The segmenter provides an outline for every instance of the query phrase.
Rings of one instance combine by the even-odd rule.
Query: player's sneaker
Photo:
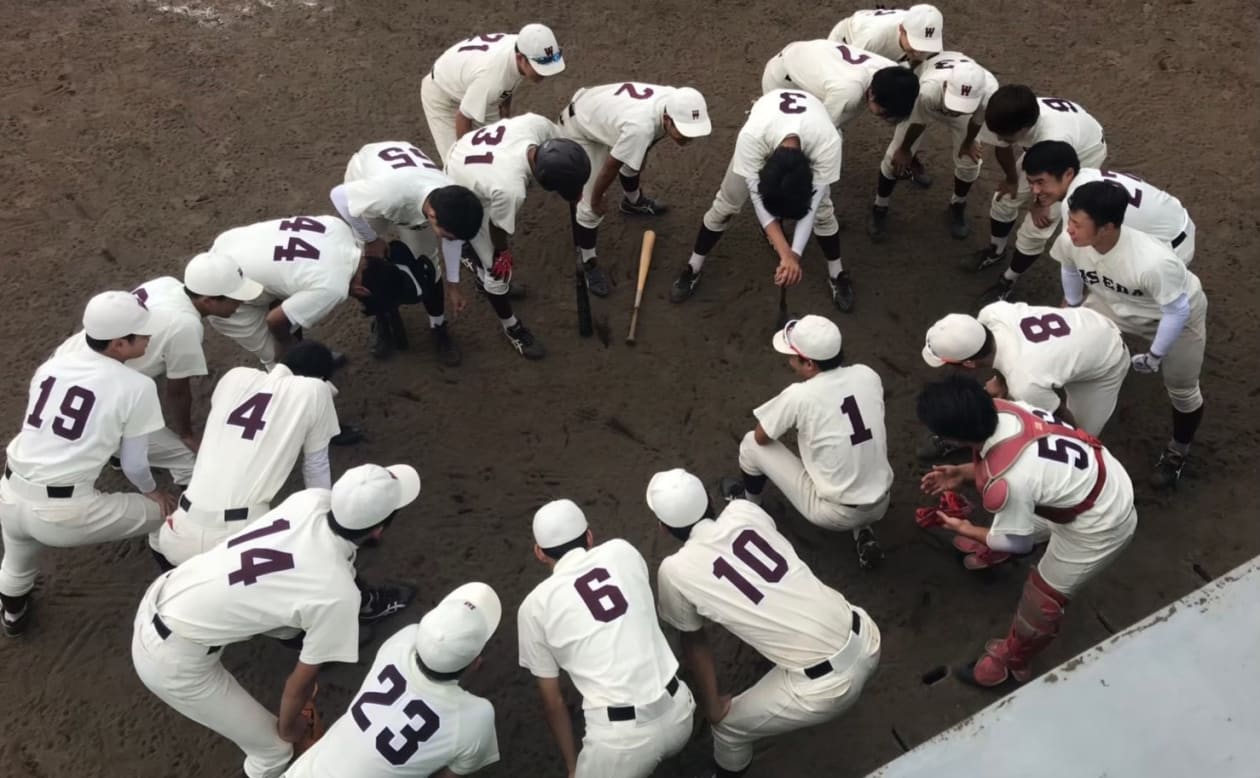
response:
[[[460,365],[462,361],[462,352],[451,336],[447,322],[431,328],[435,349],[441,363],[446,366],[452,367]]]
[[[542,359],[546,353],[544,347],[526,327],[519,322],[512,327],[504,329],[504,333],[513,347],[523,356],[527,359],[534,360]]]
[[[719,487],[722,496],[727,503],[739,499],[747,499],[746,491],[742,479],[728,476],[722,478]]]
[[[978,306],[982,307],[995,302],[1004,301],[1009,301],[1012,297],[1015,285],[1015,281],[1002,276],[992,285],[984,290],[980,295],[978,299]]]
[[[400,351],[406,351],[409,347],[409,340],[399,308],[394,308],[386,315],[389,325],[393,348]]]
[[[1167,447],[1162,453],[1150,477],[1150,483],[1153,488],[1161,490],[1176,487],[1178,483],[1186,461],[1186,455]]]
[[[946,213],[949,231],[952,238],[959,240],[966,239],[969,235],[969,229],[965,214],[966,202],[959,203],[952,203],[948,205]]]
[[[855,548],[858,556],[859,566],[863,569],[874,569],[884,560],[884,552],[872,528],[868,527],[860,528],[855,537]]]
[[[887,222],[889,207],[872,206],[870,217],[868,221],[867,228],[868,234],[872,242],[879,243],[883,242],[888,238],[887,226]]]
[[[607,297],[611,290],[610,284],[608,279],[602,268],[597,265],[595,259],[583,262],[583,269],[587,288],[590,293],[599,297]]]
[[[28,599],[17,614],[13,614],[6,610],[0,609],[0,628],[5,636],[11,638],[18,637],[25,633],[29,625],[31,611],[32,609]]]
[[[916,454],[919,459],[927,461],[933,461],[946,458],[963,449],[946,442],[937,435],[929,435],[921,446],[917,449]]]
[[[703,273],[693,271],[690,264],[686,264],[671,287],[669,300],[673,303],[682,303],[691,297]]]
[[[401,584],[388,584],[380,586],[363,588],[361,592],[361,605],[359,613],[359,621],[362,625],[378,621],[406,608],[415,597],[415,588]]]
[[[330,440],[330,445],[343,446],[347,446],[354,445],[362,441],[364,437],[362,430],[355,426],[343,423],[340,426],[340,432]]]
[[[1006,252],[1001,252],[995,253],[992,246],[988,246],[965,257],[961,264],[963,269],[972,271],[979,272],[1000,262],[1004,259]]]
[[[372,317],[368,342],[368,349],[371,356],[377,359],[385,359],[393,352],[393,340],[390,321],[384,314]]]
[[[640,194],[638,201],[632,202],[623,196],[619,209],[624,213],[631,215],[656,216],[664,214],[668,211],[668,206],[662,202]]]
[[[829,278],[829,284],[833,303],[840,312],[851,312],[854,306],[855,298],[852,283],[847,271],[842,271],[833,278]]]

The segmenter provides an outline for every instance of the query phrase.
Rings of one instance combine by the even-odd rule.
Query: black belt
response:
[[[818,679],[834,671],[834,668],[829,659],[824,661],[810,667],[804,669],[804,674],[811,679]],[[851,611],[852,620],[851,625],[853,634],[856,635],[860,634],[860,617],[856,610]]]
[[[1183,230],[1177,237],[1172,240],[1171,245],[1174,249],[1184,242],[1187,236]]]
[[[67,499],[73,497],[75,488],[74,486],[44,486],[47,496],[52,499]],[[6,465],[4,469],[4,474],[6,478],[14,476],[9,467]]]
[[[167,640],[173,633],[165,623],[161,619],[159,615],[155,613],[152,620],[153,627],[162,640]],[[208,647],[207,654],[214,654],[221,650],[222,646]]]
[[[607,706],[607,713],[609,721],[630,721],[636,718],[635,706]],[[679,687],[679,682],[676,676],[666,685],[665,690],[671,697],[675,694]]]
[[[236,508],[222,511],[223,515],[225,521],[230,522],[247,520],[249,515],[249,508]],[[180,494],[178,504],[181,509],[188,511],[192,509],[192,504],[184,494]]]
[[[567,113],[570,118],[575,117],[575,102],[571,102],[567,108]]]

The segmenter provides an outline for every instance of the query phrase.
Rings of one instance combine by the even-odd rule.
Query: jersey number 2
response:
[[[416,754],[421,744],[429,740],[440,728],[440,716],[421,699],[412,699],[402,710],[413,722],[419,718],[419,727],[408,725],[396,733],[387,727],[382,727],[375,739],[376,750],[391,764],[397,766],[404,765]],[[391,706],[401,698],[406,688],[406,681],[397,667],[391,664],[385,666],[377,676],[377,680],[388,686],[384,691],[364,691],[351,706],[350,711],[353,719],[361,731],[366,732],[372,724],[365,710],[368,705]],[[395,745],[394,741],[401,736],[401,745]]]
[[[273,396],[271,393],[260,392],[253,395],[235,408],[227,417],[225,424],[242,427],[241,437],[247,440],[254,440],[258,433],[265,428],[266,422],[263,417]]]
[[[247,548],[240,552],[240,569],[228,574],[229,585],[239,584],[246,586],[256,583],[261,576],[292,569],[296,566],[292,555],[286,552],[265,548]],[[290,529],[290,522],[286,519],[278,518],[269,525],[233,537],[226,544],[230,548],[264,537]]]

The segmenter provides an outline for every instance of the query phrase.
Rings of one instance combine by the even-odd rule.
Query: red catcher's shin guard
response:
[[[1069,598],[1051,587],[1034,569],[1025,583],[1015,617],[1006,639],[989,641],[984,654],[974,667],[974,675],[977,683],[987,686],[996,686],[1006,681],[1009,676],[1022,683],[1030,679],[1029,661],[1049,645],[1057,635]]]

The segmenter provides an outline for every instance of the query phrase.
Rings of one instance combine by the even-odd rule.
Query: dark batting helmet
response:
[[[591,172],[590,161],[585,151],[575,141],[567,139],[550,139],[537,148],[534,163],[534,175],[544,190],[557,192],[568,201],[573,202],[579,200],[583,188]]]

